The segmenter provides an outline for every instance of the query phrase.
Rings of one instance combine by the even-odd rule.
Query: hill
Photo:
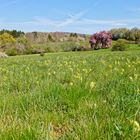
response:
[[[35,43],[45,42],[54,41],[61,41],[61,42],[65,41],[69,41],[75,38],[78,40],[76,41],[86,41],[86,40],[89,35],[83,34],[74,33],[62,32],[29,32],[25,34],[26,37],[28,41]]]

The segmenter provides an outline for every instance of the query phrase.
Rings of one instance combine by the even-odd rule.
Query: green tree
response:
[[[19,44],[27,45],[26,44],[28,43],[27,38],[23,35],[21,35],[17,40]]]
[[[48,36],[48,40],[52,42],[54,42],[54,39],[52,35],[50,33]]]

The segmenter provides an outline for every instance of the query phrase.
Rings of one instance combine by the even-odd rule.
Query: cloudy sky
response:
[[[87,33],[93,33],[102,30],[108,30],[112,28],[117,28],[128,27],[126,28],[140,27],[140,0],[0,0],[0,29],[14,29],[21,30],[26,32],[33,31],[41,31],[45,32],[56,31],[72,32]]]

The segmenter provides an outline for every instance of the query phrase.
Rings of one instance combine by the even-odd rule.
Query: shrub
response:
[[[4,30],[4,29],[0,31],[0,35],[5,34],[3,33],[8,33],[9,34],[15,38],[17,38],[21,36],[21,35],[25,35],[25,33],[21,31],[14,30],[10,31],[12,30]]]
[[[86,47],[82,46],[80,46],[73,48],[72,52],[73,51],[85,51],[90,50]]]
[[[69,41],[71,42],[63,42],[61,45],[62,51],[66,52],[71,51],[75,51],[76,49],[77,47],[78,49],[78,45],[80,45],[75,42]]]
[[[17,40],[19,44],[27,45],[28,42],[25,36],[23,35],[21,35]]]
[[[7,33],[2,33],[4,34],[0,35],[0,45],[3,49],[4,48],[7,46],[9,46],[15,44],[16,40],[13,36]]]
[[[35,48],[32,50],[32,54],[40,54],[44,52],[44,50],[40,48]]]
[[[51,34],[48,35],[48,40],[52,42],[56,41],[55,40]]]
[[[10,48],[6,50],[6,54],[9,56],[14,56],[18,55],[17,49],[13,47]]]
[[[112,50],[113,51],[125,51],[127,47],[128,42],[127,41],[123,39],[118,39],[120,40],[116,40],[118,41],[113,45]]]
[[[105,31],[101,31],[103,32],[96,33],[90,37],[90,42],[89,40],[91,47],[92,48],[95,50],[103,48],[107,48],[111,47],[112,43],[112,37],[111,33]]]
[[[45,56],[45,54],[46,53],[42,52],[41,51],[40,56]]]
[[[57,52],[57,50],[54,50],[56,49],[52,46],[47,45],[47,46],[44,47],[46,53]]]

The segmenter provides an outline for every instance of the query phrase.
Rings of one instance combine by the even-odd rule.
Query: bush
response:
[[[41,51],[40,56],[45,56],[45,54],[46,53],[42,52]]]
[[[5,46],[10,46],[14,44],[15,44],[16,40],[13,36],[7,33],[2,33],[4,34],[0,35],[0,47],[5,48],[7,47]]]
[[[113,44],[112,51],[124,51],[128,48],[127,47],[128,42],[127,41],[123,39],[120,39],[118,40],[117,41],[114,45]]]
[[[44,52],[44,50],[40,48],[35,48],[32,50],[32,54],[40,54]]]
[[[45,52],[48,53],[57,52],[57,50],[52,46],[46,45],[44,48]]]
[[[96,50],[101,49],[108,48],[112,46],[112,37],[111,33],[105,31],[101,31],[103,32],[96,33],[90,37],[90,41],[89,42],[90,44],[92,49]]]
[[[18,53],[16,49],[17,48],[12,48],[14,47],[11,48],[6,50],[6,54],[9,56],[14,56],[18,55]]]

